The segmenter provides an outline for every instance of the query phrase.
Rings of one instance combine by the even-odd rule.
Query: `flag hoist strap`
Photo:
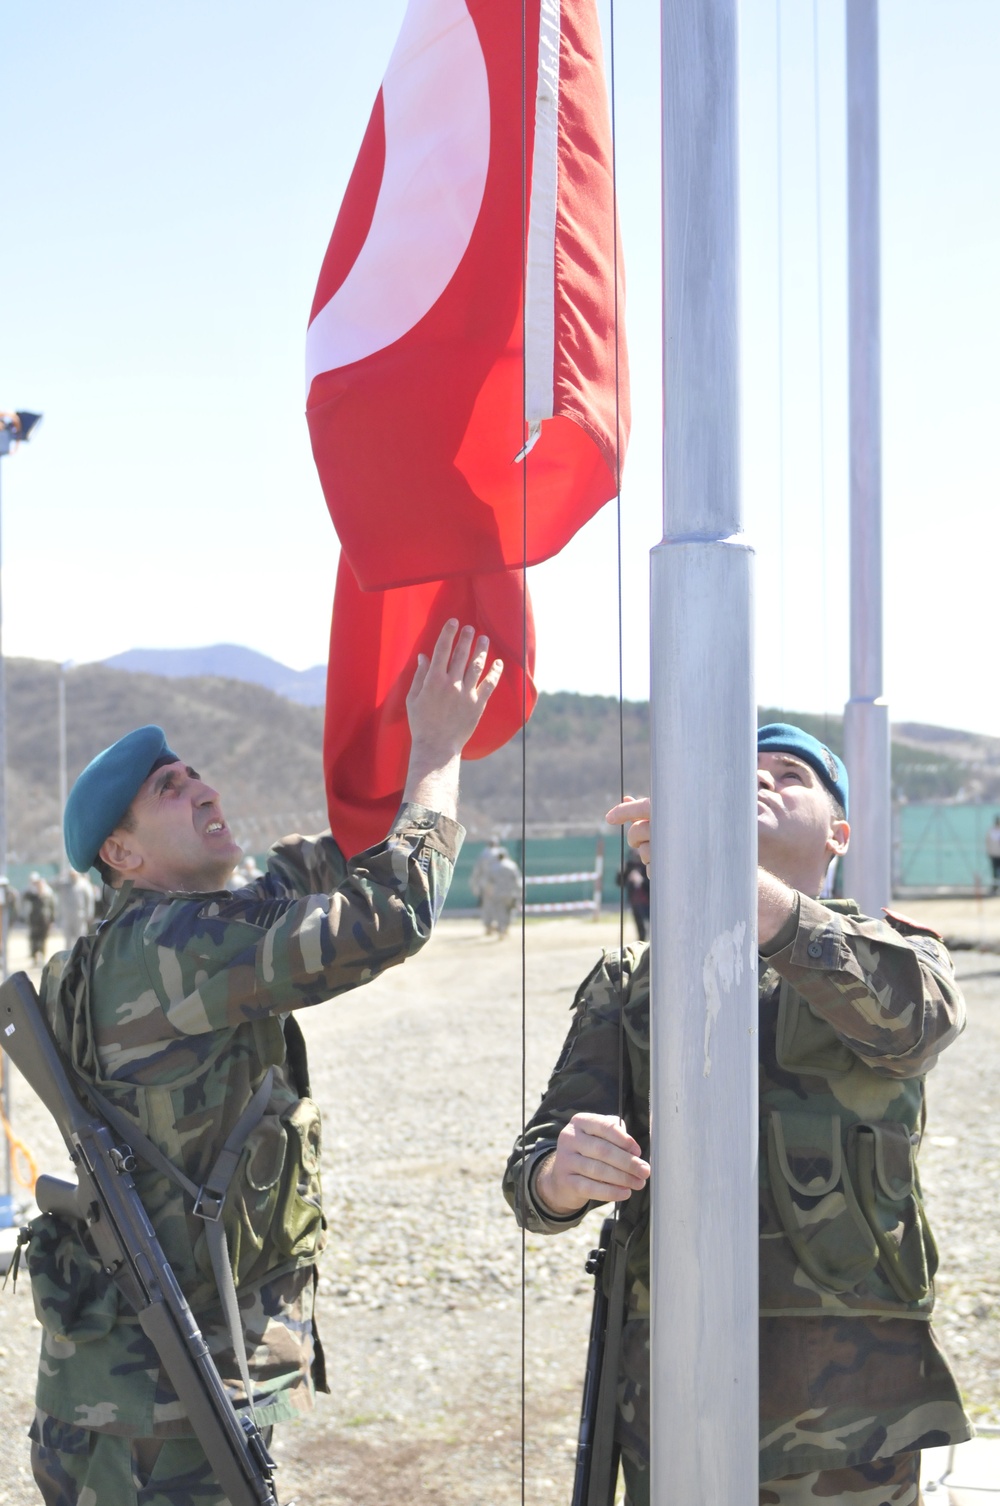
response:
[[[615,1439],[619,1370],[622,1335],[625,1317],[625,1296],[628,1252],[636,1228],[628,1229],[616,1218],[607,1255],[607,1278],[604,1284],[608,1299],[607,1327],[599,1383],[588,1491],[586,1506],[606,1506],[613,1501],[618,1455]]]
[[[226,1194],[236,1170],[242,1150],[249,1136],[262,1117],[270,1099],[275,1074],[270,1067],[231,1132],[203,1184],[199,1187],[173,1164],[130,1119],[88,1084],[88,1093],[97,1107],[132,1150],[176,1184],[192,1199],[194,1213],[204,1220],[206,1237],[214,1275],[230,1339],[239,1369],[250,1414],[256,1424],[253,1396],[230,1256],[222,1215]]]

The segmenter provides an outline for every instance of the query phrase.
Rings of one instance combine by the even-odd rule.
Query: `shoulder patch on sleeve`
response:
[[[929,936],[939,941],[943,941],[943,934],[925,923],[917,921],[899,912],[883,907],[883,913],[887,922],[895,929],[902,934],[921,934]]]

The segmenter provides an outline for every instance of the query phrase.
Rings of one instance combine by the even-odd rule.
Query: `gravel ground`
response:
[[[460,1506],[512,1506],[521,1499],[521,1238],[498,1192],[499,1176],[521,1117],[521,951],[519,937],[488,942],[475,921],[446,921],[426,953],[351,997],[300,1016],[310,1043],[314,1089],[326,1116],[325,1185],[332,1234],[322,1265],[318,1311],[333,1387],[311,1417],[278,1433],[282,1499],[303,1506]],[[923,1181],[942,1251],[937,1322],[974,1416],[1000,1422],[1000,1122],[994,1110],[1000,1073],[1000,960],[983,952],[963,951],[956,957],[969,1000],[970,1027],[930,1077],[928,1134],[922,1155]],[[528,1238],[524,1316],[526,1431],[524,1453],[525,1499],[532,1503],[568,1501],[591,1295],[582,1263],[598,1229],[594,1221],[557,1239]],[[616,944],[617,921],[560,920],[530,924],[526,944],[527,1011],[526,1094],[530,1113],[562,1041],[572,994],[602,945]],[[0,1393],[5,1426],[0,1435],[0,1506],[28,1506],[33,1499],[25,1446],[38,1337],[26,1281],[0,1295]],[[909,905],[951,935],[1000,941],[1000,904],[967,902],[968,911],[939,901]],[[15,1082],[15,1125],[45,1170],[64,1170],[65,1156],[43,1109]]]

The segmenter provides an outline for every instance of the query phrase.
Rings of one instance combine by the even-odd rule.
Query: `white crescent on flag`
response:
[[[490,156],[490,103],[487,70],[476,28],[464,0],[411,0],[382,84],[385,142],[383,174],[369,232],[346,278],[309,325],[306,343],[306,390],[316,375],[363,359],[397,341],[424,317],[446,289],[468,247],[483,199]]]

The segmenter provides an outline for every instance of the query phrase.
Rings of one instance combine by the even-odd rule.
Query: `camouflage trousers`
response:
[[[795,1475],[760,1484],[759,1506],[920,1506],[919,1478],[920,1452],[909,1452],[861,1466]],[[639,1467],[626,1453],[622,1459],[626,1485],[626,1506],[650,1506],[650,1478],[648,1469]]]
[[[121,1437],[80,1428],[38,1412],[30,1428],[32,1473],[46,1506],[226,1506],[226,1502],[198,1440],[190,1437],[158,1439]],[[269,1443],[271,1430],[264,1431],[265,1441]]]

